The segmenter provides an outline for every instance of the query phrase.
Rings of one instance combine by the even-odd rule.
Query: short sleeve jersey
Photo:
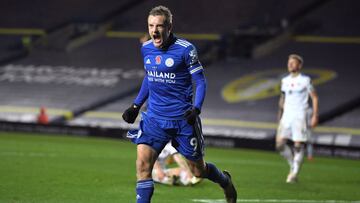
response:
[[[309,95],[314,89],[311,83],[311,81],[310,77],[306,76],[307,75],[300,74],[295,77],[292,77],[289,73],[289,75],[283,78],[281,82],[281,90],[285,95],[284,109],[284,113],[287,113],[303,111],[307,109],[309,104],[308,103]]]

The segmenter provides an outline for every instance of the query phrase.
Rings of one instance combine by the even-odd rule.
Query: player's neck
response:
[[[164,43],[158,48],[162,49],[166,49],[170,46],[168,45],[171,45],[174,38],[173,34],[171,32],[168,37],[166,38],[168,39],[165,39]]]
[[[290,73],[291,77],[298,77],[296,76],[300,75],[300,72],[298,71],[296,72],[292,72]]]

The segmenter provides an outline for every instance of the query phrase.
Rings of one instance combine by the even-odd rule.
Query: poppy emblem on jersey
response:
[[[171,58],[167,58],[165,61],[165,65],[168,67],[172,67],[174,64],[174,60]]]
[[[162,57],[159,55],[155,57],[155,60],[156,64],[161,64]]]

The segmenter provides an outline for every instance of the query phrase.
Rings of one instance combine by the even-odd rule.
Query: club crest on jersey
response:
[[[174,60],[171,58],[167,58],[165,61],[165,65],[168,67],[172,67],[174,64]]]
[[[155,58],[155,60],[156,64],[161,64],[162,58],[160,55],[157,55]]]

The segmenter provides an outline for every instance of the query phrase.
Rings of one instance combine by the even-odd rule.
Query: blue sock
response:
[[[154,183],[152,179],[148,179],[146,180],[142,180],[137,182],[136,190],[137,196],[136,195],[137,203],[150,203],[152,195],[153,195],[154,187]]]
[[[220,186],[224,188],[225,187],[227,186],[229,182],[228,177],[223,174],[214,164],[210,163],[206,163],[207,167],[207,178],[212,181],[216,183],[220,184]]]

